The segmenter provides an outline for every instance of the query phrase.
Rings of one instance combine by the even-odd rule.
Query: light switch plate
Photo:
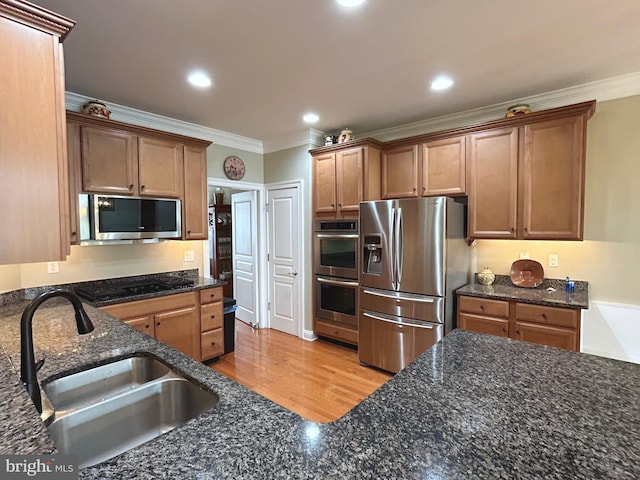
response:
[[[530,254],[527,252],[521,252],[519,256],[520,259],[530,259]]]
[[[195,255],[193,250],[186,250],[188,251],[184,251],[184,261],[187,262],[194,262],[195,260]]]
[[[47,262],[47,273],[52,274],[59,273],[59,262],[55,261],[51,262]]]
[[[558,255],[556,254],[549,254],[548,259],[548,266],[551,267],[558,267],[559,263]]]

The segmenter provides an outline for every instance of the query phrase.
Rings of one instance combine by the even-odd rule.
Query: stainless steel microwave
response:
[[[181,201],[176,199],[117,196],[94,194],[79,194],[79,201],[80,241],[85,244],[95,242],[134,240],[181,239]]]

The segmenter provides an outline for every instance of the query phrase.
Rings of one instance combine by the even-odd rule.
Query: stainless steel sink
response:
[[[102,400],[106,396],[113,396],[136,387],[142,384],[169,374],[169,368],[154,358],[146,356],[135,356],[63,377],[46,384],[42,388],[53,408],[57,412],[73,409]]]
[[[54,409],[53,420],[47,427],[60,453],[76,455],[81,468],[97,464],[157,437],[181,425],[214,407],[220,401],[217,394],[202,388],[181,376],[160,362],[150,357],[135,357],[75,374],[54,381],[43,388],[48,397],[48,390],[54,393],[54,400],[50,399]],[[79,401],[76,395],[86,396]]]

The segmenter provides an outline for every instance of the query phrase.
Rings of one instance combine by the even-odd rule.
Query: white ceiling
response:
[[[357,134],[372,131],[640,71],[640,0],[371,0],[349,12],[331,0],[31,0],[78,22],[65,41],[66,90],[266,142],[310,128],[300,118],[308,111],[315,111],[321,120],[310,127],[333,134],[348,126]],[[195,90],[184,79],[194,67],[209,72],[215,85],[208,90]],[[446,92],[430,92],[429,81],[442,72],[451,75],[457,83]]]

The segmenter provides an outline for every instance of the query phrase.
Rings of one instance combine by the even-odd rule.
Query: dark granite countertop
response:
[[[86,307],[97,328],[90,335],[76,335],[72,308],[66,305],[39,308],[33,323],[37,359],[44,353],[48,359],[38,375],[42,381],[136,352],[150,352],[219,394],[221,403],[207,413],[158,438],[106,462],[79,471],[82,479],[360,479],[633,479],[640,478],[640,365],[460,330],[456,329],[343,417],[328,424],[312,423],[256,394],[190,358],[91,307]],[[10,371],[8,356],[2,355],[0,393],[0,451],[7,454],[48,453],[54,448],[26,394]],[[0,342],[16,368],[19,362],[19,318],[25,302],[0,308]]]
[[[190,286],[144,294],[134,295],[101,301],[92,301],[82,297],[84,302],[96,307],[100,307],[133,301],[154,298],[213,287],[224,286],[227,282],[207,277],[199,277],[198,269],[185,270],[114,278],[39,287],[35,287],[0,295],[0,307],[24,300],[34,299],[37,295],[54,288],[63,288],[73,290],[79,287],[107,286],[125,282],[131,282],[153,280],[165,280],[169,278],[178,278],[193,282]]]
[[[497,275],[494,284],[487,286],[477,283],[468,284],[456,291],[458,295],[513,301],[548,306],[578,309],[589,309],[589,284],[585,281],[575,281],[575,292],[568,295],[565,291],[564,280],[552,279],[544,279],[540,286],[533,288],[516,287],[511,281],[509,276],[503,275]]]

